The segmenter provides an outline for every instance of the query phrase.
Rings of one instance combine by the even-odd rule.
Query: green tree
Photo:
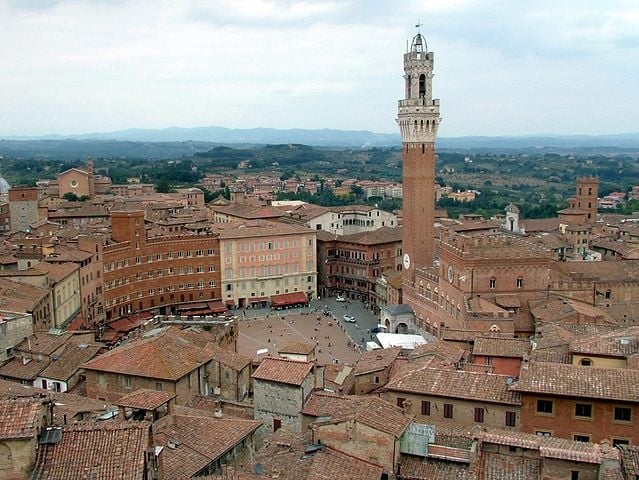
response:
[[[161,193],[169,193],[170,189],[170,185],[167,178],[163,176],[163,177],[160,178],[156,184],[156,192]]]
[[[75,193],[71,192],[68,192],[63,195],[63,197],[64,199],[71,202],[76,202],[80,201],[80,199]]]

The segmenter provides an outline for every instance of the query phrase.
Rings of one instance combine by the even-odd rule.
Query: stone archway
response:
[[[399,324],[398,322],[396,329],[396,333],[400,334],[404,334],[408,333],[408,326],[406,323],[402,322],[400,322]]]

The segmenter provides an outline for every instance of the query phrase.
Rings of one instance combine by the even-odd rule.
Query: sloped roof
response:
[[[145,389],[138,389],[131,393],[122,397],[115,402],[118,406],[148,410],[155,410],[178,395],[167,392]]]
[[[356,364],[354,374],[357,375],[361,375],[382,370],[391,366],[402,350],[401,347],[392,347],[394,348],[379,349],[363,353]]]
[[[330,480],[334,479],[347,480],[376,480],[380,479],[383,472],[383,467],[365,461],[334,449],[326,447],[323,451],[317,452],[314,456],[308,475],[305,480]]]
[[[473,349],[473,355],[490,356],[503,357],[522,358],[530,353],[531,346],[529,341],[515,338],[495,337],[476,337]]]
[[[81,422],[64,426],[61,441],[56,444],[44,444],[39,446],[37,459],[32,478],[43,480],[76,480],[82,478],[98,478],[104,480],[138,480],[145,475],[145,451],[148,443],[150,424],[146,422]]]
[[[452,397],[503,404],[520,405],[520,399],[519,394],[509,389],[507,382],[507,376],[488,373],[472,372],[457,370],[427,367],[408,373],[404,376],[390,382],[384,387],[386,390],[408,392],[418,394],[431,395],[450,398]]]
[[[625,328],[616,330],[606,333],[583,337],[575,338],[570,344],[570,349],[573,353],[577,353],[618,357],[626,357],[634,354],[639,353],[639,326]]]
[[[527,393],[610,400],[629,402],[639,402],[639,371],[630,369],[600,368],[568,364],[560,364],[537,362],[530,362],[528,368],[522,368],[519,380],[511,387],[514,391]]]
[[[124,345],[102,355],[85,364],[84,369],[175,381],[192,371],[208,359],[201,348],[194,345],[183,339],[173,335],[171,327],[170,328],[158,336]]]
[[[163,453],[164,470],[166,478],[190,478],[211,463],[224,455],[259,427],[263,422],[252,420],[245,420],[234,418],[216,418],[203,415],[199,416],[172,414],[155,423],[154,428],[154,443],[166,446],[170,440],[180,444],[175,448],[164,448]]]
[[[300,386],[314,366],[314,362],[309,362],[297,361],[288,359],[271,357],[265,357],[262,361],[251,377],[257,380],[261,380],[279,383],[283,383]]]
[[[64,349],[57,359],[52,361],[39,375],[50,379],[66,381],[76,373],[85,362],[93,358],[102,347],[98,345],[77,345],[72,343],[66,345]]]
[[[11,399],[0,400],[0,440],[31,438],[37,436],[42,400],[31,398],[15,398]]]

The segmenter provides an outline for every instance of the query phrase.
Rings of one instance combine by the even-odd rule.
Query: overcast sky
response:
[[[331,128],[396,132],[397,100],[403,96],[403,54],[419,19],[430,50],[435,52],[434,96],[441,99],[442,124],[439,136],[479,135],[562,134],[594,134],[639,132],[639,0],[205,0],[0,0],[0,135],[72,134],[135,128],[193,127],[214,125],[235,128]]]

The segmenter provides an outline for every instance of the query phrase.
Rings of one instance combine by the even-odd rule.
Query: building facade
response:
[[[204,313],[211,313],[204,310],[217,310],[218,304],[208,307],[208,302],[219,302],[221,298],[219,237],[214,234],[171,236],[146,239],[144,211],[111,212],[113,243],[104,247],[104,293],[105,317],[107,321],[133,313],[156,309],[161,313],[177,313],[177,305],[207,302],[207,309],[202,309]]]

